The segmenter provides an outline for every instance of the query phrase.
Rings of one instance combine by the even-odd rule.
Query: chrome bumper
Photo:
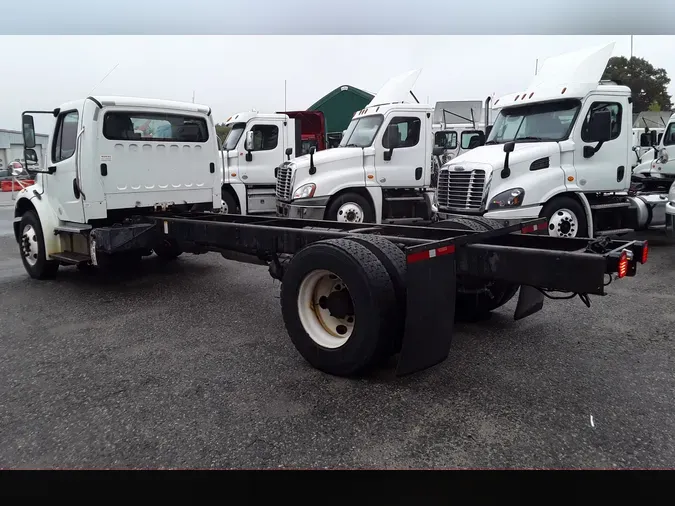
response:
[[[276,207],[276,213],[278,217],[290,218],[314,220],[323,220],[325,212],[326,206],[301,206],[278,201]]]

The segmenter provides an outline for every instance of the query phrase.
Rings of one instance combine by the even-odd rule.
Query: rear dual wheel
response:
[[[340,376],[351,376],[364,372],[390,354],[400,339],[403,329],[397,290],[386,266],[377,256],[385,255],[379,247],[349,238],[321,241],[307,247],[294,256],[282,278],[281,300],[283,319],[292,342],[304,359],[314,367],[327,373]]]
[[[455,316],[456,321],[470,322],[479,321],[488,317],[491,311],[509,302],[518,292],[519,285],[497,280],[487,280],[470,276],[458,276],[457,283],[457,298]],[[431,226],[441,228],[448,228],[480,232],[501,228],[499,222],[481,217],[471,218],[453,218],[436,223]]]

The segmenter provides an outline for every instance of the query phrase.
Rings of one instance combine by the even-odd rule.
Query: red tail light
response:
[[[618,267],[617,272],[618,270],[618,277],[621,278],[625,277],[628,271],[629,264],[628,255],[626,251],[622,251],[619,258]]]
[[[645,241],[642,248],[641,261],[642,264],[645,264],[647,262],[648,258],[648,243],[649,242]]]

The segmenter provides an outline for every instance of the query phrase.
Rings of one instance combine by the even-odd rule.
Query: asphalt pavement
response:
[[[387,368],[357,381],[332,377],[310,368],[297,353],[286,335],[279,308],[278,287],[264,267],[239,264],[213,254],[183,257],[168,266],[148,257],[140,273],[128,273],[113,279],[63,267],[55,281],[35,282],[24,273],[11,232],[12,208],[0,205],[0,468],[317,468],[670,468],[675,461],[674,361],[675,247],[655,246],[637,277],[613,282],[606,297],[593,297],[590,310],[579,301],[548,301],[540,313],[519,322],[513,321],[514,300],[481,324],[458,325],[449,360],[424,372],[397,380]]]

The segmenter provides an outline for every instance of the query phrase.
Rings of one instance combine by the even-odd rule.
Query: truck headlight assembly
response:
[[[522,203],[525,193],[523,188],[514,188],[503,192],[490,199],[488,210],[492,210],[506,208],[512,208],[519,207]]]
[[[310,183],[302,186],[297,189],[294,193],[293,198],[296,199],[309,198],[313,197],[316,189],[316,184]]]

